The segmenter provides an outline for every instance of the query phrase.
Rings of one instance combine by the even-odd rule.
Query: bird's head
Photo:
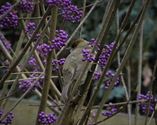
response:
[[[75,40],[71,45],[72,49],[79,48],[83,48],[87,46],[88,44],[89,43],[85,40],[80,38],[80,39]]]

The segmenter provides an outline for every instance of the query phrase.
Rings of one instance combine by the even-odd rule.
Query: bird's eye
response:
[[[75,41],[71,44],[71,48],[73,48],[73,49],[77,47],[78,43]]]
[[[72,43],[71,45],[71,49],[72,47],[73,49],[77,47],[80,42],[80,39],[73,39],[71,43]]]

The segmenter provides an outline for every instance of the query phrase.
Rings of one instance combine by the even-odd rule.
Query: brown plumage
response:
[[[82,74],[82,72],[85,68],[86,64],[86,62],[81,60],[83,59],[82,53],[82,49],[91,47],[92,46],[88,46],[88,42],[82,39],[78,39],[72,44],[73,49],[69,55],[67,57],[63,66],[63,71],[62,69],[63,77],[63,81],[62,96],[62,100],[65,104],[63,108],[63,111],[61,115],[58,120],[57,125],[75,125],[77,124],[80,113],[80,108],[82,105],[83,100],[85,96],[82,95],[80,99],[80,94],[82,86],[85,81],[87,74],[88,71],[91,65],[90,64],[86,71],[83,72],[83,78],[79,81],[81,82],[76,82],[79,78],[80,74]],[[79,84],[76,84],[77,83]]]
[[[72,87],[73,87],[71,83],[75,83],[79,76],[81,72],[85,67],[85,62],[81,60],[83,59],[82,53],[82,49],[86,47],[88,47],[88,42],[82,39],[79,39],[75,41],[72,47],[74,48],[67,58],[66,57],[65,63],[64,63],[62,72],[63,74],[63,82],[62,97],[64,101],[69,97],[71,90],[72,92]],[[78,84],[82,85],[86,77],[87,72],[84,73],[84,78],[82,78],[81,83]]]

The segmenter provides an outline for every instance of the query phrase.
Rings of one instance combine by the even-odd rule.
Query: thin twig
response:
[[[128,89],[129,101],[131,97],[131,71],[129,62],[128,60],[127,73],[127,77]],[[131,125],[132,120],[131,122],[130,118],[131,120],[130,116],[131,118],[131,113],[132,105],[130,104],[128,104],[128,111],[130,120],[129,118],[129,124]]]
[[[138,68],[138,78],[137,76],[138,80],[137,88],[138,92],[137,91],[138,95],[141,93],[142,79],[142,67],[143,53],[143,34],[144,30],[143,32],[144,28],[144,21],[142,21],[140,34],[139,47],[139,53]],[[135,125],[137,125],[137,121],[139,114],[139,107],[140,106],[136,105],[135,114]]]
[[[127,101],[129,101],[130,97],[128,92],[129,90],[128,91],[126,85],[123,75],[120,75],[120,78],[125,91],[125,96]],[[131,125],[131,105],[128,104],[127,109],[128,107],[128,124]],[[116,20],[117,24],[116,22],[117,26],[117,35],[120,30],[119,27],[119,12],[117,9],[117,14],[116,18],[117,16],[117,22]],[[121,60],[120,55],[120,51],[118,51],[117,58],[118,62],[118,66],[120,66]],[[121,71],[121,73],[122,73],[122,72]],[[129,87],[129,89],[130,89],[130,88]]]
[[[153,111],[153,112],[147,124],[147,125],[151,125],[151,122],[155,113],[155,111]]]
[[[34,77],[30,78],[25,78],[19,79],[19,81],[30,80],[34,80],[38,78],[39,77]],[[7,80],[4,82],[8,83],[16,81],[17,80]],[[58,78],[58,76],[51,76],[51,78]],[[41,79],[43,79],[42,77]]]

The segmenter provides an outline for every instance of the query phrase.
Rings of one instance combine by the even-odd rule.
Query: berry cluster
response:
[[[27,22],[26,26],[25,31],[29,37],[32,35],[36,28],[36,24],[37,23],[33,22],[29,21],[31,22]]]
[[[96,39],[92,38],[89,42],[89,46],[94,47],[96,47],[97,50],[99,50],[99,46],[101,45],[97,44],[97,43]]]
[[[106,76],[106,80],[104,82],[104,87],[107,88],[110,86],[111,82],[111,80],[115,75],[114,71],[110,70],[108,72],[107,70]],[[120,85],[120,78],[118,76],[114,84],[115,88],[116,87]]]
[[[30,37],[31,37],[35,30],[37,26],[35,22],[31,21],[30,21],[28,22],[27,22],[26,26],[25,31],[29,38]],[[39,33],[37,34],[36,35],[34,39],[35,40],[37,40],[39,38],[40,34]]]
[[[140,102],[139,104],[140,108],[141,109],[143,113],[147,113],[147,109],[149,109],[149,114],[151,114],[155,109],[155,99],[153,95],[152,95],[150,91],[148,91],[147,94],[139,94],[137,97],[138,100],[144,100],[144,102]]]
[[[8,51],[11,50],[11,45],[10,41],[7,40],[4,35],[0,33],[0,42],[1,40],[4,46],[5,46]]]
[[[105,45],[105,47],[104,47],[102,52],[100,56],[99,57],[99,62],[98,63],[102,69],[105,65],[106,65],[109,58],[112,52],[113,48],[115,44],[114,42],[110,43],[109,45]],[[82,50],[83,60],[84,61],[89,61],[90,62],[95,61],[95,57],[94,54],[92,54],[90,49],[85,48]],[[91,39],[91,40],[88,45],[91,47],[94,47],[95,46],[98,51],[99,49],[99,45],[96,45],[96,40],[95,39]]]
[[[19,86],[18,86],[20,90],[24,92],[28,90],[27,89],[32,85],[31,81],[32,82],[31,80],[22,80],[19,82]]]
[[[101,73],[97,71],[95,73],[94,71],[93,80],[95,80],[96,81],[100,79],[101,75]]]
[[[51,45],[46,44],[46,43],[41,44],[37,46],[37,50],[40,54],[42,56],[47,56],[47,54],[51,51],[53,50],[51,49],[56,49],[57,50],[62,48],[65,44],[68,38],[68,34],[63,30],[56,30],[56,37],[52,40],[51,41]]]
[[[56,30],[56,37],[50,42],[52,42],[51,47],[51,49],[58,49],[56,50],[63,48],[61,47],[65,46],[65,44],[68,38],[68,33],[63,30]]]
[[[111,43],[107,45],[106,44],[99,58],[99,64],[102,68],[106,66],[104,65],[106,65],[109,58],[111,54],[115,44],[113,41],[112,43]]]
[[[11,50],[11,45],[10,41],[6,40],[5,39],[5,43],[4,41],[3,43],[7,50]]]
[[[33,11],[34,7],[33,1],[31,0],[20,0],[19,7],[21,11],[22,9],[22,12],[29,13]]]
[[[115,106],[110,104],[112,104],[111,102],[108,107],[107,106],[106,110],[101,114],[108,117],[110,117],[115,114],[118,110],[119,109]]]
[[[72,4],[71,0],[47,0],[47,4],[54,6],[56,6],[60,8],[62,8],[66,6],[68,6]]]
[[[6,16],[1,20],[0,21],[0,28],[4,29],[15,28],[17,27],[18,23],[18,17],[16,12],[14,11],[12,11],[8,13],[7,16]],[[5,4],[1,6],[0,11],[0,16],[4,14],[5,12],[6,14],[6,10],[7,11],[13,6],[8,2],[5,3]]]
[[[81,10],[75,5],[73,5],[71,0],[47,0],[47,3],[50,5],[56,6],[59,7],[59,8],[61,12],[61,14],[64,19],[64,20],[69,21],[75,23],[75,22],[79,22],[81,19],[83,14],[82,10]]]
[[[51,46],[45,43],[41,43],[43,44],[39,44],[37,47],[37,50],[42,57],[47,56],[50,51],[52,51]]]
[[[29,58],[28,63],[31,67],[36,68],[38,66],[37,63],[36,59],[32,56],[32,57]]]
[[[39,86],[40,82],[41,81],[37,81],[36,83],[36,79],[33,78],[35,77],[34,74],[33,74],[31,75],[30,76],[28,79],[22,80],[19,82],[19,86],[18,86],[21,91],[24,92],[28,90],[31,86],[33,86],[32,89],[33,90]],[[35,83],[34,84],[34,82],[35,82]]]
[[[4,120],[0,121],[0,124],[3,125],[7,125],[12,124],[12,123],[14,116],[12,112],[10,112]],[[2,117],[3,113],[2,109],[0,112],[0,117]]]
[[[105,88],[107,89],[110,85],[111,83],[111,80],[114,76],[115,75],[114,71],[110,70],[108,72],[107,70],[104,80],[104,85],[103,83],[104,87]],[[96,81],[100,79],[101,75],[101,73],[99,72],[95,72],[93,77],[94,78],[92,79]],[[114,85],[114,87],[116,87],[120,85],[120,78],[118,77],[115,82]]]
[[[63,59],[54,59],[52,62],[53,71],[58,71],[63,64],[64,64],[65,60],[65,58],[61,58]]]
[[[82,51],[82,53],[83,59],[81,60],[91,62],[95,60],[95,55],[91,53],[91,50],[87,48],[84,48]]]
[[[44,112],[40,112],[38,115],[38,120],[42,125],[46,125],[53,124],[57,119],[56,115],[52,114],[53,113],[47,114]]]
[[[69,21],[73,23],[78,22],[81,20],[83,13],[76,5],[72,5],[72,4],[68,6],[63,8],[61,11],[62,17],[65,19],[63,20]]]

